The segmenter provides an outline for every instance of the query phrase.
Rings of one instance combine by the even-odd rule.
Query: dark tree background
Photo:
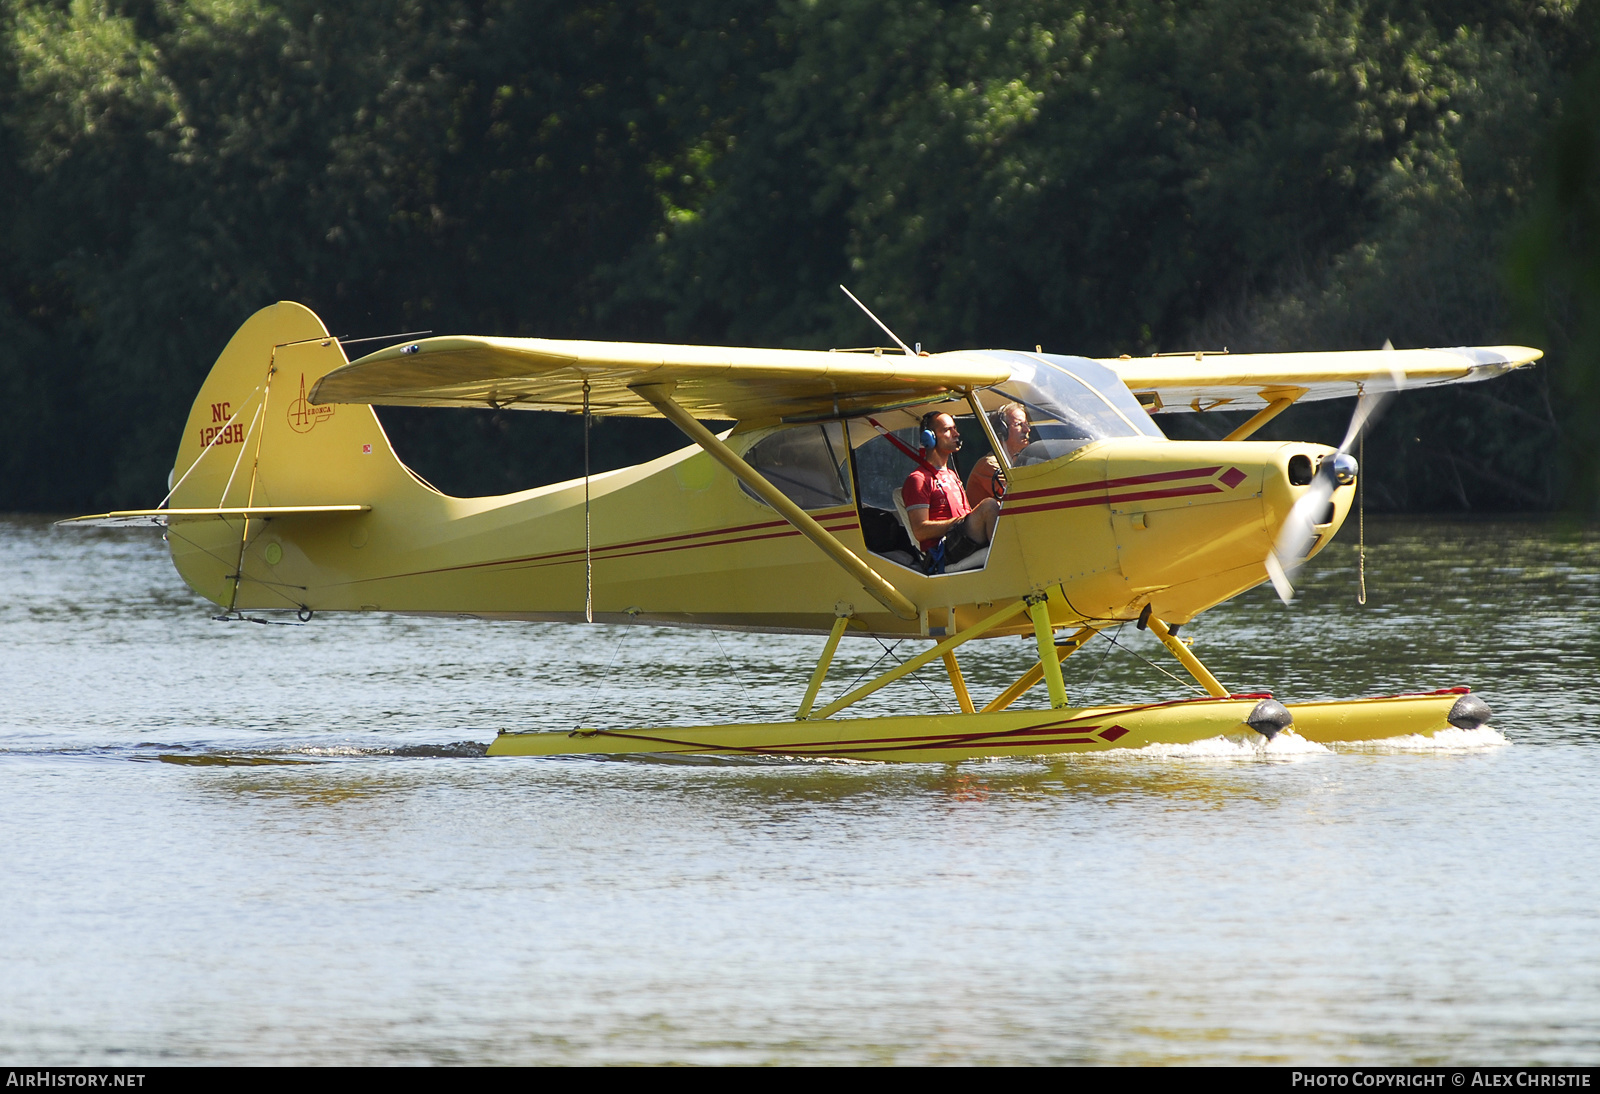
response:
[[[1370,499],[1396,509],[1593,507],[1600,485],[1592,450],[1600,349],[1600,76],[1588,71],[1594,19],[1568,0],[1269,4],[1265,1],[943,4],[922,0],[684,1],[673,4],[488,0],[0,0],[0,390],[11,413],[0,449],[0,510],[148,505],[160,497],[180,425],[200,380],[236,325],[274,299],[302,300],[343,336],[417,330],[789,346],[862,345],[876,334],[834,286],[846,281],[905,336],[935,348],[1032,345],[1092,355],[1229,346],[1233,351],[1533,342],[1551,350],[1546,365],[1508,380],[1399,399],[1368,442]],[[577,472],[579,424],[548,414],[383,411],[403,455],[452,492],[497,492]],[[629,462],[680,443],[663,423],[607,422],[594,434],[601,467]],[[1298,407],[1273,424],[1274,434],[1337,438],[1348,407]],[[1227,418],[1164,417],[1175,435],[1221,435]]]

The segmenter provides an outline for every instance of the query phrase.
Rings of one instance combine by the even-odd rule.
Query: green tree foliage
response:
[[[905,334],[934,346],[1042,344],[1102,355],[1225,346],[1241,351],[1496,343],[1509,337],[1499,254],[1530,193],[1533,140],[1555,108],[1571,53],[1585,40],[1568,9],[1530,4],[1319,4],[1296,7],[1242,0],[1203,3],[1034,4],[998,7],[822,1],[786,9],[777,31],[790,59],[766,79],[700,215],[679,225],[651,277],[676,287],[670,327],[681,336],[847,343],[872,334],[831,285],[846,279]],[[1496,384],[1399,401],[1371,445],[1375,501],[1400,508],[1549,506],[1560,493],[1558,468],[1548,457],[1555,424],[1544,370]],[[1305,407],[1276,422],[1276,434],[1341,436],[1349,408]],[[1163,419],[1178,434],[1221,436],[1235,421]]]
[[[1282,349],[1503,342],[1512,326],[1498,256],[1531,203],[1534,151],[1591,36],[1567,0],[1283,4],[1236,0],[943,4],[919,0],[702,0],[676,5],[490,0],[354,0],[329,8],[303,0],[0,0],[0,352],[0,390],[21,408],[4,447],[0,508],[141,504],[159,497],[180,422],[203,373],[237,322],[270,299],[302,299],[345,335],[419,329],[802,346],[861,344],[879,337],[834,286],[845,281],[906,336],[933,347],[1033,345],[1092,355],[1207,347]],[[1399,401],[1372,441],[1378,501],[1413,508],[1551,505],[1564,486],[1549,453],[1561,419],[1541,371],[1509,381]],[[404,453],[448,489],[504,489],[577,470],[576,423],[523,414],[384,413]],[[611,422],[596,433],[602,464],[623,462],[675,442],[668,432]],[[1292,410],[1276,427],[1289,433],[1340,434],[1347,408]],[[1225,424],[1167,418],[1164,424],[1201,435]]]
[[[653,16],[632,4],[441,3],[358,0],[324,9],[310,3],[233,0],[72,3],[11,5],[5,124],[13,198],[5,224],[8,325],[19,328],[24,344],[2,366],[10,383],[51,399],[32,436],[14,439],[2,505],[54,507],[159,498],[182,417],[208,365],[242,318],[274,299],[299,299],[323,314],[343,336],[436,327],[527,334],[627,334],[593,318],[608,294],[602,272],[655,230],[662,196],[675,188],[659,171],[682,141],[655,119],[659,95],[640,56]],[[491,441],[506,423],[488,421],[465,435]]]
[[[1570,512],[1592,518],[1600,509],[1600,452],[1596,423],[1600,421],[1600,61],[1592,61],[1580,73],[1547,140],[1542,162],[1542,181],[1529,216],[1522,225],[1512,253],[1512,279],[1520,315],[1527,328],[1549,345],[1563,366],[1556,375],[1557,401],[1561,408],[1559,441],[1563,467],[1570,469],[1564,501]]]

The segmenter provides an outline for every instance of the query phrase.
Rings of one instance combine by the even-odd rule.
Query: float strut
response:
[[[1049,694],[1051,706],[1055,710],[1068,706],[1060,664],[1054,643],[1054,632],[1050,621],[1047,595],[1027,598],[1028,610],[1034,624],[1036,641],[1039,649],[1040,663]]]
[[[797,721],[807,720],[833,658],[842,635],[849,621],[849,616],[842,615],[837,617],[815,670],[811,677],[805,694],[796,716]]]
[[[1214,697],[1227,697],[1230,693],[1205,667],[1185,644],[1171,633],[1167,625],[1152,614],[1148,618],[1148,626],[1194,678]]]
[[[975,713],[975,707],[966,686],[953,650],[943,653],[943,661],[961,710],[965,713]]]
[[[1020,614],[1027,608],[1026,601],[1019,600],[999,610],[958,634],[948,637],[933,647],[915,656],[857,688],[823,708],[813,716],[813,720],[825,719],[900,678],[913,672],[967,641],[985,634]]]
[[[1018,680],[983,708],[983,713],[991,713],[1006,709],[1024,694],[1042,680],[1044,671],[1042,663],[1032,667]],[[1098,631],[1097,627],[1086,625],[1078,630],[1072,637],[1055,646],[1055,655],[1058,662],[1077,652]]]

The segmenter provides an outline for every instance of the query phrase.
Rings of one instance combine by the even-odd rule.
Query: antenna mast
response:
[[[840,289],[877,325],[881,328],[909,358],[918,355],[904,342],[846,287],[841,284]]]

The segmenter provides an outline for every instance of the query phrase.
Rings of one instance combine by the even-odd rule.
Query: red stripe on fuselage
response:
[[[1060,509],[1224,492],[1220,486],[1210,484],[1110,496],[1110,492],[1128,487],[1212,476],[1223,470],[1221,465],[1079,483],[1061,487],[1017,492],[1007,495],[1002,508],[1003,515],[1016,515]],[[705,547],[727,546],[798,536],[799,532],[782,519],[708,530],[655,537],[595,547],[589,554],[597,562]],[[495,567],[510,568],[535,568],[576,563],[585,555],[581,547],[561,551],[407,572],[363,581],[386,580]],[[859,523],[854,510],[813,516],[829,533],[859,529]],[[1078,498],[1063,496],[1103,490],[1104,495]],[[1039,503],[1036,499],[1063,497],[1061,501]],[[758,532],[763,534],[740,536],[742,532]],[[1017,501],[1033,501],[1019,506]]]
[[[658,553],[666,553],[699,548],[741,544],[773,539],[800,536],[799,532],[792,527],[764,534],[705,542],[673,545],[634,551],[621,552],[614,548],[606,549],[617,553],[600,554],[594,554],[594,561],[604,561],[645,556]],[[546,566],[577,563],[580,558],[562,558],[549,561],[505,564],[513,568],[538,568]],[[825,531],[834,532],[855,529],[860,525],[853,523],[832,526],[824,525]]]
[[[784,519],[703,531],[650,538],[591,548],[591,557],[601,560],[704,546],[715,546],[800,535]],[[541,566],[573,563],[582,560],[585,552],[581,547],[561,551],[416,571],[363,580],[384,580],[493,567],[537,568]],[[854,510],[838,513],[812,516],[828,531],[835,532],[856,529],[859,523]],[[708,543],[685,543],[680,546],[643,551],[634,551],[629,549],[688,540],[700,540],[760,529],[782,529],[763,535],[734,538]]]
[[[1095,480],[1062,487],[1008,493],[1005,501],[1009,503],[1015,500],[1022,500],[1083,492],[1098,489],[1109,491],[1125,487],[1195,478],[1208,478],[1221,471],[1221,465],[1197,468],[1105,480]]]
[[[1111,505],[1120,503],[1219,493],[1224,492],[1221,487],[1210,483],[1164,490],[1138,492],[1113,496],[1078,498],[1040,504],[1013,507],[1008,504],[1002,509],[1002,515],[1014,515],[1060,509],[1098,505]]]

